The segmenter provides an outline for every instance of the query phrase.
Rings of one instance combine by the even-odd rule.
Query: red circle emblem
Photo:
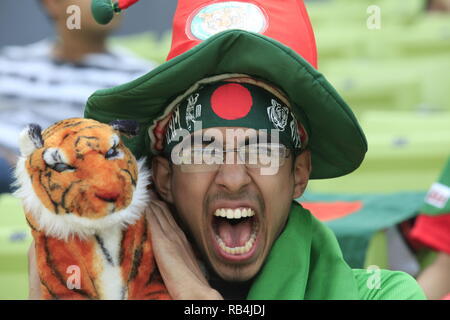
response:
[[[216,115],[224,119],[229,120],[234,120],[239,119],[244,117],[248,114],[252,107],[253,102],[251,94],[248,89],[243,86],[239,84],[233,83],[228,83],[230,84],[225,84],[217,88],[213,93],[211,97],[211,106]]]

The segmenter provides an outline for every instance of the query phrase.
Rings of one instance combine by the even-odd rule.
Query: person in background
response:
[[[441,299],[443,298],[450,299],[450,200],[450,157],[443,171],[439,180],[432,185],[426,197],[424,206],[421,211],[422,214],[417,217],[416,221],[411,233],[411,238],[432,249],[438,251],[437,256],[433,263],[423,270],[417,278],[418,282],[423,288],[425,293],[429,299]]]
[[[450,201],[448,201],[450,194],[450,158],[438,182],[434,183],[431,187],[426,199],[424,207],[421,213],[416,220],[410,236],[412,239],[429,248],[437,251],[437,256],[433,263],[424,269],[417,277],[418,282],[422,287],[428,299],[450,299]],[[450,13],[450,0],[428,0],[426,8],[429,13]]]
[[[431,11],[438,12],[438,11],[445,12],[450,12],[450,0],[428,0],[426,4],[426,7],[427,11]]]
[[[121,24],[118,17],[106,27],[96,23],[91,14],[90,8],[91,0],[38,0],[53,26],[57,35],[55,40],[46,39],[26,46],[13,46],[5,47],[0,50],[0,193],[11,192],[10,184],[12,180],[10,167],[16,162],[18,134],[28,123],[37,123],[44,128],[61,119],[82,116],[85,103],[90,94],[98,89],[109,88],[136,78],[154,68],[154,63],[136,58],[130,53],[116,49],[112,49],[107,46],[107,37]],[[75,12],[66,10],[73,4],[80,8],[80,28],[69,28],[67,22]]]

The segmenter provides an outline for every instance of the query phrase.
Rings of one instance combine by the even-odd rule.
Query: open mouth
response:
[[[216,246],[222,256],[228,259],[240,260],[249,258],[255,250],[259,228],[259,222],[253,209],[249,208],[239,208],[235,209],[225,208],[218,208],[213,214],[213,220],[212,224],[213,228],[214,236],[217,246]]]

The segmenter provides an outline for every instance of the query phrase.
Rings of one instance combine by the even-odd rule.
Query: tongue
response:
[[[246,219],[241,222],[232,225],[228,221],[224,219],[220,219],[218,223],[218,234],[224,242],[226,246],[231,248],[243,246],[249,239],[251,235],[252,227],[252,223],[251,219]]]

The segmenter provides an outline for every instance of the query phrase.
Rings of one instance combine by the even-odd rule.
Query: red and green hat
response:
[[[191,95],[205,86],[222,81],[244,82],[261,87],[277,97],[292,110],[293,116],[302,124],[298,127],[306,130],[307,146],[312,156],[312,179],[330,178],[345,175],[359,167],[367,151],[366,139],[352,111],[328,81],[317,70],[317,57],[314,35],[303,0],[268,0],[228,1],[180,0],[174,18],[172,46],[166,62],[140,78],[120,86],[95,92],[87,101],[85,116],[105,123],[117,119],[136,119],[141,125],[139,135],[125,141],[137,157],[159,154],[162,148],[160,139],[164,134],[174,109]]]
[[[432,184],[425,198],[424,204],[421,209],[421,212],[428,215],[433,215],[450,214],[450,156],[439,178],[436,182]]]

